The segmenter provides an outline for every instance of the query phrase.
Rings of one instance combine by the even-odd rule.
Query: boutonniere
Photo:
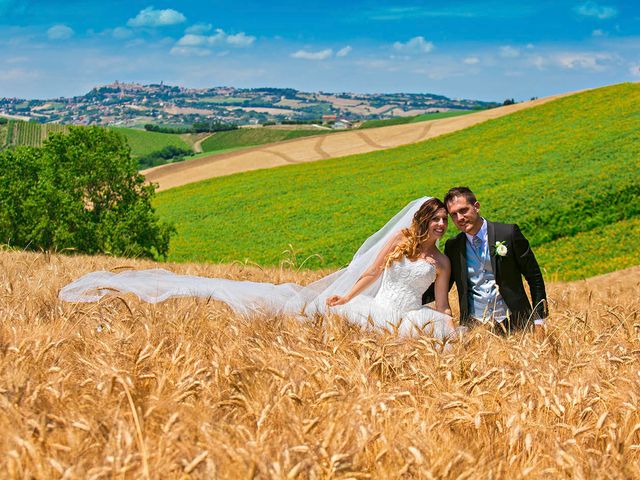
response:
[[[506,245],[506,241],[501,241],[503,242],[496,242],[494,247],[495,251],[495,254],[502,257],[506,256],[508,252],[508,249]]]

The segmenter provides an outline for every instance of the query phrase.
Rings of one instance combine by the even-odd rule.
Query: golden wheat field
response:
[[[98,257],[54,255],[0,251],[0,452],[2,478],[128,479],[245,478],[319,479],[338,478],[494,479],[543,478],[640,478],[640,267],[585,281],[548,285],[551,316],[544,335],[520,334],[505,339],[478,328],[443,354],[439,344],[427,338],[401,340],[389,334],[364,331],[333,318],[304,322],[289,318],[245,318],[234,315],[226,306],[203,299],[180,299],[150,306],[132,297],[115,295],[93,304],[66,304],[56,298],[59,288],[93,269],[144,268],[157,265],[152,262]],[[265,281],[305,283],[321,276],[323,272],[300,272],[293,265],[267,270],[240,264],[228,266],[183,264],[162,266],[183,273]]]

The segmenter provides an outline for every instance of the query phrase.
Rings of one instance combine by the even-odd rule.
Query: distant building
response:
[[[348,129],[352,128],[352,123],[346,120],[342,119],[335,121],[332,126],[332,128],[337,129]]]
[[[322,115],[322,123],[324,124],[332,122],[335,122],[337,119],[337,115],[333,114],[335,115]]]

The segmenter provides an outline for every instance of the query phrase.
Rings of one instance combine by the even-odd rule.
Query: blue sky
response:
[[[0,0],[0,97],[50,98],[83,94],[95,86],[118,80],[145,83],[164,83],[192,87],[230,86],[243,87],[274,86],[311,91],[396,92],[430,92],[457,98],[472,98],[486,100],[525,99],[626,81],[640,81],[640,1],[549,1],[523,2],[486,0],[472,1],[277,0],[273,1],[237,0],[183,1]]]

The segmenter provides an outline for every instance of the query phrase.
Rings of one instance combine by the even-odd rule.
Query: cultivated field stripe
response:
[[[142,172],[149,182],[157,183],[160,191],[216,177],[253,170],[271,168],[292,163],[302,163],[386,149],[413,143],[456,131],[493,119],[542,104],[577,92],[571,92],[460,116],[414,123],[367,129],[365,134],[357,130],[329,134],[319,137],[307,137],[250,148],[224,154],[220,154],[152,168]]]

